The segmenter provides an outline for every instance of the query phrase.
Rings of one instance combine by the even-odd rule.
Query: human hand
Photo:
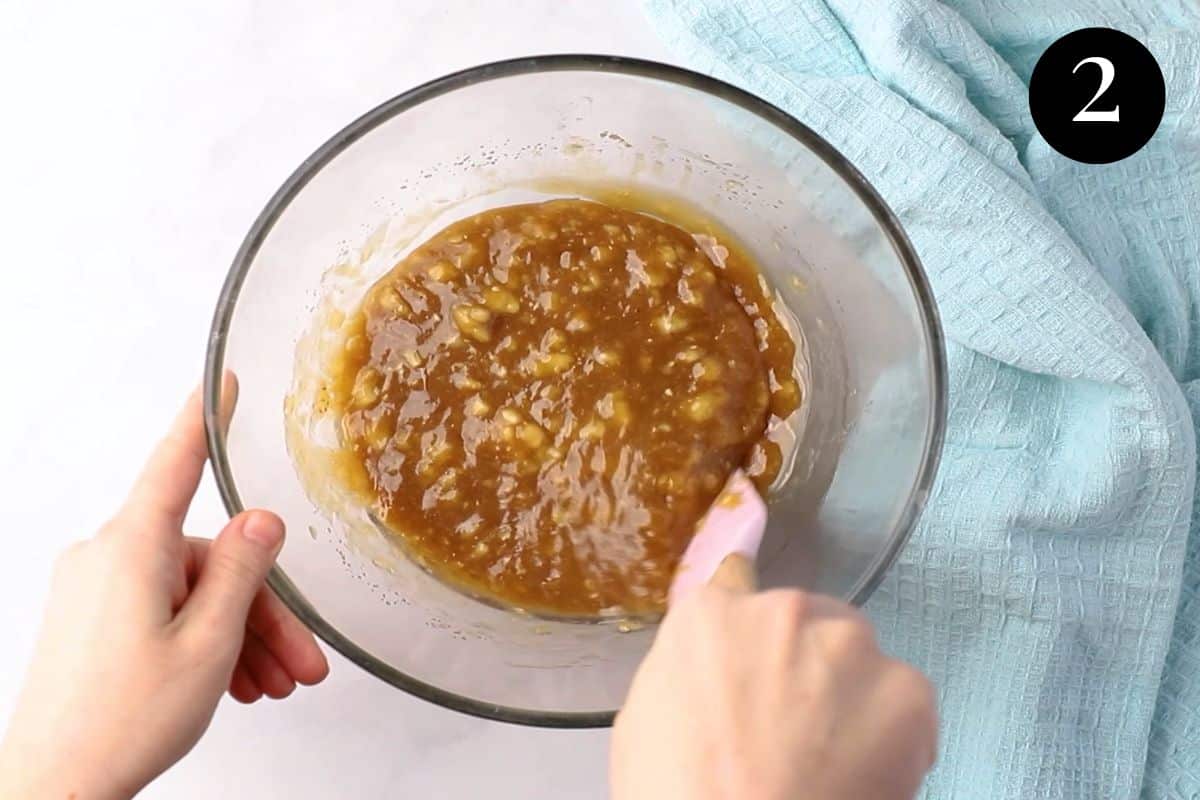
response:
[[[670,609],[617,717],[612,738],[611,777],[614,800],[733,800],[902,800],[911,799],[936,756],[937,721],[932,687],[918,671],[879,652],[870,625],[858,611],[831,598],[797,591],[748,592],[711,584],[693,591]]]
[[[128,798],[189,751],[204,732],[224,691],[243,702],[288,696],[298,683],[315,684],[327,676],[328,664],[311,634],[263,584],[284,539],[283,523],[271,513],[250,510],[232,519],[214,542],[183,537],[182,524],[207,460],[200,393],[196,392],[155,451],[120,512],[91,539],[76,544],[62,555],[56,567],[40,638],[0,754],[0,796],[10,800],[102,800]],[[230,376],[223,391],[228,419],[236,386]]]

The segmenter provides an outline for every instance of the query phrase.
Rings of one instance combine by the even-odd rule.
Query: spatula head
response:
[[[756,489],[740,468],[732,474],[726,485],[700,523],[680,562],[669,593],[669,600],[672,604],[685,593],[709,581],[719,565],[730,553],[739,553],[753,564],[760,548],[767,518],[767,509]]]

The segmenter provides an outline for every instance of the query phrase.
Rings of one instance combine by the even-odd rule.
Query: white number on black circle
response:
[[[1080,61],[1072,71],[1073,75],[1083,65],[1091,63],[1095,64],[1101,69],[1101,81],[1098,90],[1088,103],[1071,120],[1076,122],[1120,122],[1119,105],[1109,110],[1099,111],[1091,110],[1091,106],[1106,92],[1113,82],[1115,75],[1115,67],[1109,59],[1101,57],[1089,57]]]

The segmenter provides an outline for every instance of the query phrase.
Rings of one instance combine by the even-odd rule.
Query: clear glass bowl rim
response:
[[[441,95],[487,81],[530,74],[567,71],[604,72],[659,80],[702,92],[747,110],[787,133],[820,158],[846,182],[872,214],[889,239],[900,260],[918,304],[930,361],[931,404],[924,453],[916,481],[897,525],[880,555],[849,598],[857,606],[870,596],[910,536],[930,491],[942,450],[946,415],[946,362],[944,338],[932,292],[919,259],[894,213],[854,165],[818,134],[786,112],[755,95],[712,77],[676,66],[622,56],[586,54],[555,54],[524,57],[479,65],[440,77],[393,97],[351,122],[312,153],[288,178],[265,205],[245,237],[233,261],[216,306],[208,340],[204,378],[204,418],[210,458],[221,499],[231,517],[245,510],[230,470],[224,435],[219,428],[217,415],[226,340],[241,286],[264,240],[288,205],[326,164],[367,133],[393,117]],[[549,728],[594,728],[611,726],[617,711],[569,712],[534,710],[489,703],[448,691],[405,674],[370,654],[338,631],[305,598],[278,565],[268,577],[268,585],[311,631],[343,656],[380,679],[415,696],[453,710],[491,720]]]

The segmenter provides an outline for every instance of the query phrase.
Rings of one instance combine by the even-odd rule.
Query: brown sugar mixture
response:
[[[782,453],[767,429],[799,407],[800,389],[793,376],[794,342],[774,314],[757,269],[731,246],[639,213],[581,199],[496,208],[451,225],[416,249],[372,287],[352,323],[343,365],[329,386],[332,405],[341,415],[341,441],[353,464],[353,482],[379,518],[434,575],[506,604],[556,616],[661,612],[674,570],[699,521],[734,469],[742,466],[764,488],[782,465]]]

